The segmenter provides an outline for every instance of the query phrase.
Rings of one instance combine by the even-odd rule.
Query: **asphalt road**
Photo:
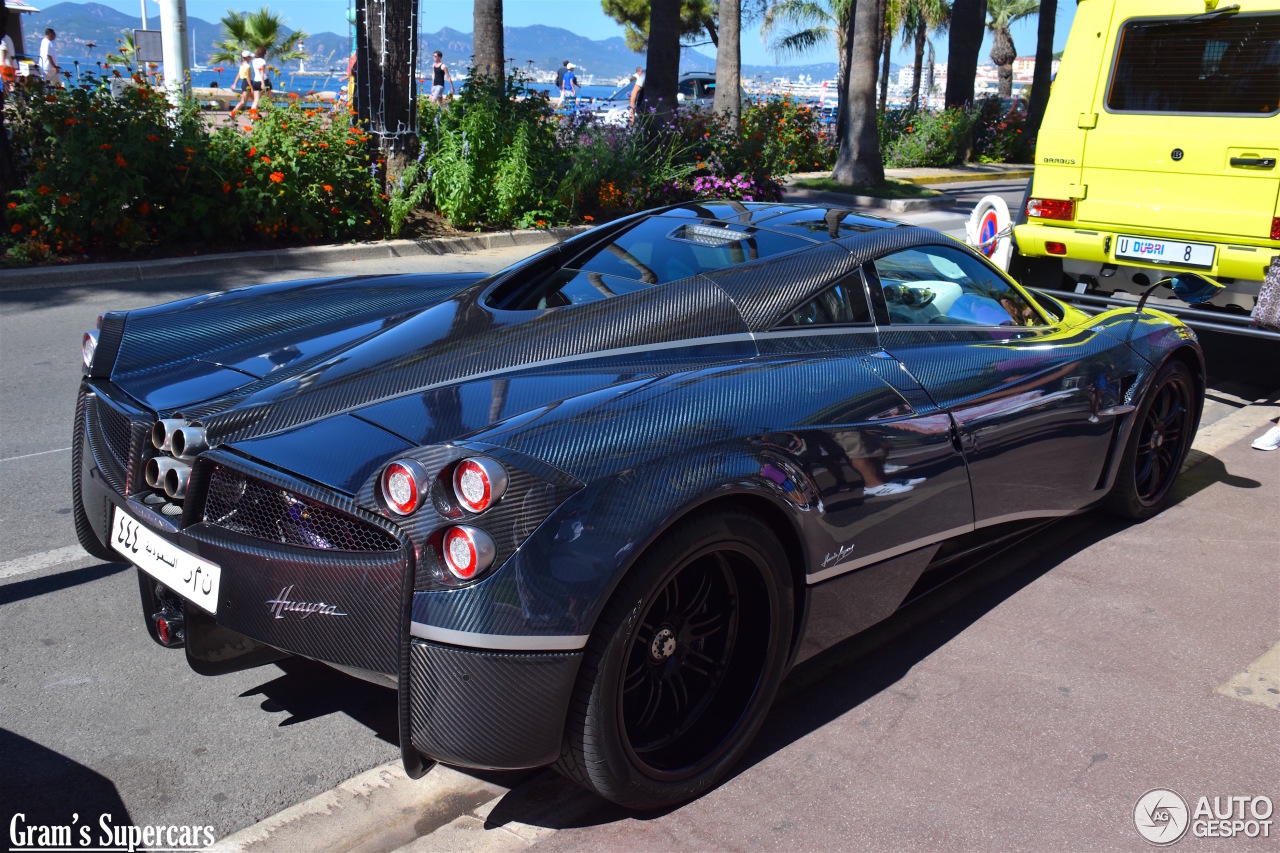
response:
[[[79,337],[101,311],[134,307],[250,283],[210,271],[209,275],[115,289],[71,288],[0,292],[0,620],[0,811],[6,827],[11,811],[25,810],[28,823],[68,824],[72,812],[92,817],[109,812],[116,824],[211,825],[219,837],[331,788],[347,778],[398,757],[393,694],[300,659],[209,680],[191,673],[181,653],[159,649],[148,639],[139,610],[135,571],[119,564],[102,564],[79,551],[70,517],[70,431],[79,370]],[[473,254],[360,263],[360,273],[498,268],[532,251],[519,248]],[[962,235],[964,216],[980,196],[996,190],[1016,205],[1024,183],[958,185],[958,209],[903,216],[907,220]],[[1266,390],[1234,383],[1227,377],[1215,383],[1206,421],[1224,418]],[[812,666],[792,690],[807,703],[852,701],[863,694],[825,694]],[[795,743],[774,739],[760,756],[777,753],[773,762],[797,760],[795,750],[813,748],[798,732]],[[275,279],[355,273],[347,264],[273,273]],[[754,773],[750,789],[731,789],[731,800],[741,803],[764,781]],[[509,788],[524,777],[497,778]]]

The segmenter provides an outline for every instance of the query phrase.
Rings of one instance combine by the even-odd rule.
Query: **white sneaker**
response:
[[[1280,425],[1272,427],[1260,437],[1252,443],[1252,448],[1265,451],[1272,451],[1280,449]]]
[[[917,484],[924,482],[924,478],[915,478],[907,480],[897,480],[888,482],[878,486],[864,488],[864,497],[880,497],[904,493],[913,490]]]

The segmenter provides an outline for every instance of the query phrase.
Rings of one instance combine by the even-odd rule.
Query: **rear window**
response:
[[[502,287],[489,298],[492,307],[510,310],[537,310],[592,302],[803,248],[813,244],[798,238],[741,225],[657,216],[641,220],[637,224],[566,259],[562,266]]]
[[[1280,112],[1280,14],[1235,14],[1196,19],[1131,20],[1123,25],[1106,105],[1108,110],[1118,112],[1250,115],[1271,115]]]

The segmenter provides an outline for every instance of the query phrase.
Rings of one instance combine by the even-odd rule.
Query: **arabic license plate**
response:
[[[220,567],[170,543],[153,532],[141,522],[115,506],[110,544],[131,562],[175,592],[211,613],[216,614],[220,577]]]
[[[1212,268],[1215,256],[1215,247],[1211,245],[1191,243],[1151,238],[1143,238],[1119,235],[1116,244],[1116,257],[1120,258],[1204,268]]]

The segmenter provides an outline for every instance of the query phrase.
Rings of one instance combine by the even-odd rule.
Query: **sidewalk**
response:
[[[795,187],[796,181],[829,177],[830,172],[806,172],[791,174],[784,179],[783,201],[806,203],[830,203],[904,213],[951,207],[957,202],[953,195],[943,192],[932,198],[885,199],[872,196]],[[922,167],[885,170],[885,178],[923,186],[945,186],[986,181],[1029,180],[1034,172],[1030,164],[965,164],[948,168]]]

